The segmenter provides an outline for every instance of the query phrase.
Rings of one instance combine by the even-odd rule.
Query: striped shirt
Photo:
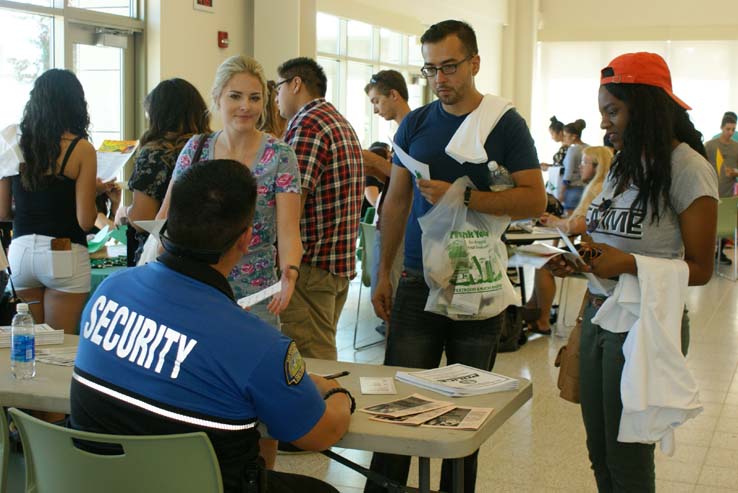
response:
[[[317,98],[301,108],[289,122],[284,140],[295,149],[302,180],[302,188],[306,190],[306,201],[300,224],[302,241],[305,251],[301,262],[320,268],[340,277],[354,278],[355,274],[355,255],[364,185],[364,174],[361,144],[351,125],[331,103],[322,98]]]

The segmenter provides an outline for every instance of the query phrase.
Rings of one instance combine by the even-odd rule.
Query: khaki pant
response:
[[[308,264],[301,264],[299,279],[289,305],[280,315],[283,333],[295,341],[302,356],[322,359],[337,360],[336,338],[337,324],[348,294],[349,280]]]

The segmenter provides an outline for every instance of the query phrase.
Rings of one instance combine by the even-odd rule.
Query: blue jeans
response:
[[[491,370],[495,362],[502,325],[502,315],[485,320],[467,321],[456,321],[424,310],[429,291],[421,272],[411,272],[406,269],[401,276],[393,305],[384,365],[420,368],[434,368],[439,366],[442,355],[445,349],[448,364],[460,363],[485,370]],[[410,465],[410,457],[375,452],[370,469],[400,483],[406,484]],[[464,493],[473,493],[476,480],[478,450],[464,458]],[[442,466],[441,491],[452,491],[451,461],[444,460]],[[382,492],[386,490],[368,480],[364,493]]]

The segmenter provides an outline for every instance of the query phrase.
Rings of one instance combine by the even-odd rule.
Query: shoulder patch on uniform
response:
[[[287,350],[284,362],[284,369],[286,381],[288,385],[296,385],[300,383],[304,376],[305,372],[305,363],[297,347],[296,342],[291,341]]]

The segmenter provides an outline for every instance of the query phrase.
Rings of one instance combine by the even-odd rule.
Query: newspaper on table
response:
[[[62,344],[64,341],[64,334],[63,330],[57,330],[45,323],[43,324],[35,324],[34,327],[35,342],[36,346],[43,345],[47,345]],[[10,347],[11,333],[11,326],[0,326],[0,348]]]
[[[378,415],[372,415],[369,419],[374,421],[411,426],[417,426],[429,421],[454,409],[453,405],[447,406],[417,414],[398,417],[393,417]]]
[[[422,423],[421,426],[435,428],[465,430],[475,430],[482,426],[488,417],[495,410],[491,408],[464,407],[460,406],[449,410]]]
[[[67,366],[69,367],[74,366],[77,351],[77,347],[64,347],[60,348],[46,348],[37,350],[36,355],[36,362],[41,363],[59,366]]]
[[[133,155],[138,145],[138,141],[134,140],[126,140],[122,141],[114,140],[104,140],[97,152],[97,177],[106,182],[117,178],[118,173]]]
[[[413,394],[408,397],[370,406],[359,410],[363,412],[374,415],[386,416],[396,418],[411,415],[418,414],[452,405],[448,402],[435,400],[418,394]]]
[[[452,397],[458,397],[514,390],[518,388],[518,383],[517,379],[467,366],[459,363],[435,369],[413,372],[398,371],[395,376],[397,380]]]

